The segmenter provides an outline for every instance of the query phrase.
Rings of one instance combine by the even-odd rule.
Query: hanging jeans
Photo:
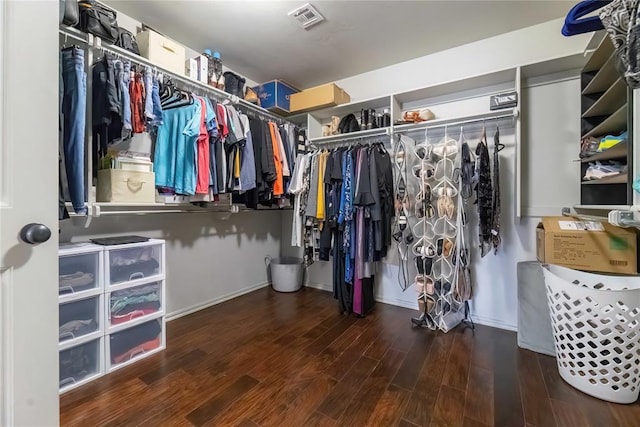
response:
[[[127,139],[131,136],[132,126],[131,101],[129,91],[129,86],[131,78],[131,63],[127,60],[118,61],[114,63],[116,71],[116,75],[120,82],[120,90],[122,98],[122,115],[123,129],[122,138]]]
[[[153,98],[152,94],[153,90],[153,79],[152,69],[149,67],[145,67],[144,72],[144,86],[145,90],[144,109],[144,115],[146,119],[150,120],[154,120],[153,102]]]
[[[162,109],[161,102],[159,94],[159,90],[160,82],[157,76],[153,77],[152,93],[151,98],[152,102],[152,106],[153,118],[152,125],[157,127],[163,124],[162,116]]]
[[[63,84],[62,108],[63,146],[65,169],[68,182],[70,198],[75,212],[84,215],[88,212],[85,206],[85,143],[86,101],[86,74],[84,68],[84,51],[79,48],[73,47],[61,51],[62,80]]]

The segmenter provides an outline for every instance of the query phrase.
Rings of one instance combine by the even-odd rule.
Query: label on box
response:
[[[604,227],[601,222],[589,221],[559,221],[559,226],[561,230],[571,230],[578,231],[576,230],[589,231],[605,231]]]

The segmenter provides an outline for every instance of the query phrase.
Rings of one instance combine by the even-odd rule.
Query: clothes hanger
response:
[[[611,3],[611,0],[585,0],[575,5],[568,13],[565,19],[565,22],[561,31],[564,36],[570,36],[597,31],[605,28],[598,16],[590,16],[583,19],[579,19]]]
[[[498,126],[496,126],[496,132],[494,135],[494,144],[495,148],[498,152],[502,151],[505,147],[505,145],[499,142],[500,131]]]

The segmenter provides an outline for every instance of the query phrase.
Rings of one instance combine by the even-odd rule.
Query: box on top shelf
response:
[[[540,262],[586,271],[625,274],[637,274],[637,234],[635,229],[628,229],[614,226],[606,222],[586,221],[562,216],[564,217],[544,217],[537,227],[537,257]]]
[[[290,106],[290,112],[296,112],[296,113],[348,103],[350,102],[350,96],[344,90],[333,83],[323,85],[314,87],[291,95]]]
[[[279,113],[290,113],[290,99],[291,95],[299,92],[299,90],[281,80],[275,80],[260,84],[254,88],[260,100],[260,105],[264,108]]]
[[[185,47],[176,42],[165,37],[151,30],[145,30],[137,34],[137,42],[141,55],[161,67],[180,75],[185,75],[185,67],[186,51]]]

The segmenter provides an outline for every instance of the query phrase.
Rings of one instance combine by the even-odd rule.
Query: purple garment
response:
[[[355,274],[353,294],[353,312],[357,314],[363,315],[362,282],[364,271],[365,240],[364,229],[364,207],[360,206],[356,208],[356,219],[355,223],[356,231],[356,236],[355,243],[356,247],[355,258]],[[362,168],[362,150],[359,151],[357,158],[357,176],[359,176]]]

